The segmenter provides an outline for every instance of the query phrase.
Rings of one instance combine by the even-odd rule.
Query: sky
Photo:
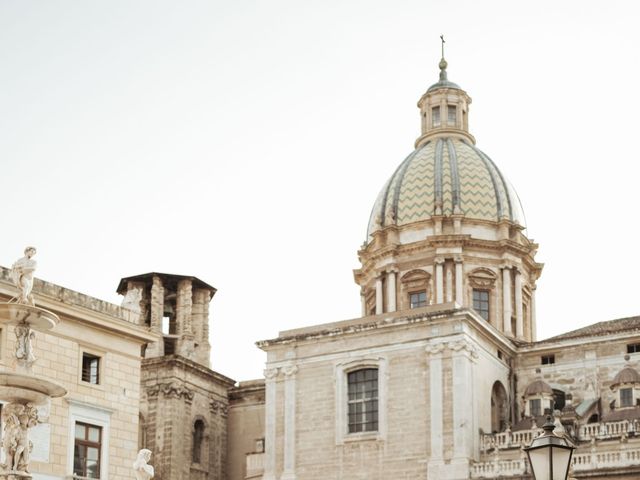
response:
[[[219,289],[211,304],[212,369],[237,380],[261,378],[265,356],[253,343],[277,336],[280,330],[359,317],[361,299],[353,278],[373,201],[389,176],[412,149],[420,127],[417,99],[437,80],[441,33],[445,35],[449,77],[473,97],[469,115],[470,132],[518,191],[528,221],[528,235],[540,245],[537,260],[546,264],[537,289],[538,337],[544,338],[599,321],[640,314],[638,302],[638,148],[640,5],[626,1],[332,1],[221,1],[111,0],[107,2],[2,0],[0,6],[0,185],[2,204],[1,264],[9,267],[29,244],[38,247],[37,277],[117,304],[122,301],[115,291],[121,277],[155,271],[196,276]]]

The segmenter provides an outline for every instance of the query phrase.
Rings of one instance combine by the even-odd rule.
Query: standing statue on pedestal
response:
[[[24,252],[24,256],[18,260],[12,265],[11,276],[18,290],[18,295],[12,299],[18,303],[34,306],[35,304],[33,297],[31,293],[33,286],[34,273],[37,266],[37,262],[31,258],[37,253],[35,247],[27,247]]]
[[[2,466],[10,471],[28,473],[30,455],[33,445],[28,436],[28,429],[34,427],[37,423],[37,409],[30,403],[25,404],[11,403],[3,407],[2,414],[2,418],[5,424],[5,430],[2,442],[7,464]]]
[[[151,457],[151,451],[147,449],[141,449],[138,454],[136,461],[133,463],[133,467],[135,475],[136,480],[151,480],[154,476],[154,470],[153,466],[147,464]]]

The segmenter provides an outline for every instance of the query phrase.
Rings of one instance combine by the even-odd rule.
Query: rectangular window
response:
[[[627,353],[631,354],[632,353],[636,353],[640,352],[640,343],[635,343],[637,344],[628,344],[627,347]]]
[[[624,388],[620,389],[620,406],[623,407],[629,407],[633,406],[633,392],[632,388]]]
[[[538,416],[542,415],[541,406],[541,399],[533,399],[529,401],[529,403],[530,415],[535,417]]]
[[[100,381],[99,375],[100,365],[100,357],[86,353],[83,353],[82,358],[82,381],[98,385]]]
[[[451,126],[455,126],[456,124],[456,106],[449,105],[447,108],[448,115],[447,124]]]
[[[427,305],[427,301],[426,292],[416,292],[410,294],[410,308],[418,308],[423,307]]]
[[[368,368],[348,373],[348,433],[378,431],[378,369],[374,368]]]
[[[432,108],[432,126],[434,127],[438,127],[441,125],[440,114],[440,108],[441,107],[437,106]]]
[[[554,364],[555,362],[555,355],[553,354],[549,355],[545,355],[541,356],[541,364],[544,365]]]
[[[489,319],[489,291],[476,289],[473,289],[473,307],[479,315],[483,318],[488,321]]]
[[[73,466],[73,473],[78,476],[99,479],[100,475],[101,445],[101,427],[99,427],[83,423],[75,422],[75,429],[74,455]]]

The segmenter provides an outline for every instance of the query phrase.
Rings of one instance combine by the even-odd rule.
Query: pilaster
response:
[[[428,358],[429,372],[429,397],[430,437],[430,448],[428,464],[428,478],[438,478],[440,472],[444,463],[444,455],[443,434],[444,430],[443,419],[443,382],[442,353],[444,349],[444,343],[436,343],[434,344],[429,344],[426,348]]]
[[[284,423],[284,470],[280,480],[296,480],[295,467],[295,432],[296,402],[296,374],[299,368],[295,365],[288,365],[281,368],[285,378],[284,383]]]
[[[444,259],[440,257],[435,258],[436,282],[436,304],[440,304],[444,302],[444,297],[443,293],[444,287],[443,271],[444,263]]]
[[[396,291],[396,272],[393,268],[387,271],[387,312],[395,312],[397,308],[396,305],[397,292]]]
[[[511,267],[505,266],[503,270],[503,332],[507,335],[513,336],[511,324],[512,309],[511,298]]]
[[[455,292],[455,301],[458,305],[463,306],[464,302],[463,281],[463,261],[461,257],[457,257],[454,259],[455,263],[455,285],[456,283]]]
[[[277,386],[276,381],[278,373],[278,368],[269,368],[264,370],[265,382],[265,451],[263,480],[276,480],[276,474],[275,470],[276,466],[276,399],[277,401],[276,390]]]
[[[382,314],[383,312],[383,289],[382,278],[379,276],[376,280],[375,286],[376,288],[376,314]]]
[[[160,334],[162,333],[162,321],[164,313],[164,290],[161,278],[155,275],[152,280],[150,304],[150,327],[151,331]],[[150,358],[164,355],[164,344],[162,340],[156,342],[150,343],[147,347],[145,356]]]
[[[516,337],[523,340],[524,334],[523,304],[522,291],[522,274],[519,269],[515,269],[515,278],[514,283],[515,293],[514,291],[515,297],[516,321]]]

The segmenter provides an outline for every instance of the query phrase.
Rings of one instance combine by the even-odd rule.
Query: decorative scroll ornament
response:
[[[448,343],[448,348],[455,352],[467,352],[473,360],[478,358],[478,354],[475,346],[466,340],[460,339],[461,340],[452,341]]]
[[[209,405],[211,413],[225,417],[227,416],[228,412],[228,405],[222,401],[211,398]]]
[[[150,397],[155,397],[159,395],[159,393],[163,393],[165,397],[172,398],[182,398],[189,403],[193,400],[195,394],[194,391],[183,385],[174,382],[170,383],[167,383],[150,386],[147,390],[147,395]]]
[[[445,347],[445,343],[438,343],[436,344],[430,344],[425,347],[426,352],[432,355],[436,355],[442,353]]]
[[[294,376],[297,372],[299,368],[295,365],[287,365],[282,368],[282,371],[285,376],[288,377]]]
[[[269,368],[264,370],[264,375],[267,380],[271,380],[276,378],[278,374],[279,369],[277,368]]]

